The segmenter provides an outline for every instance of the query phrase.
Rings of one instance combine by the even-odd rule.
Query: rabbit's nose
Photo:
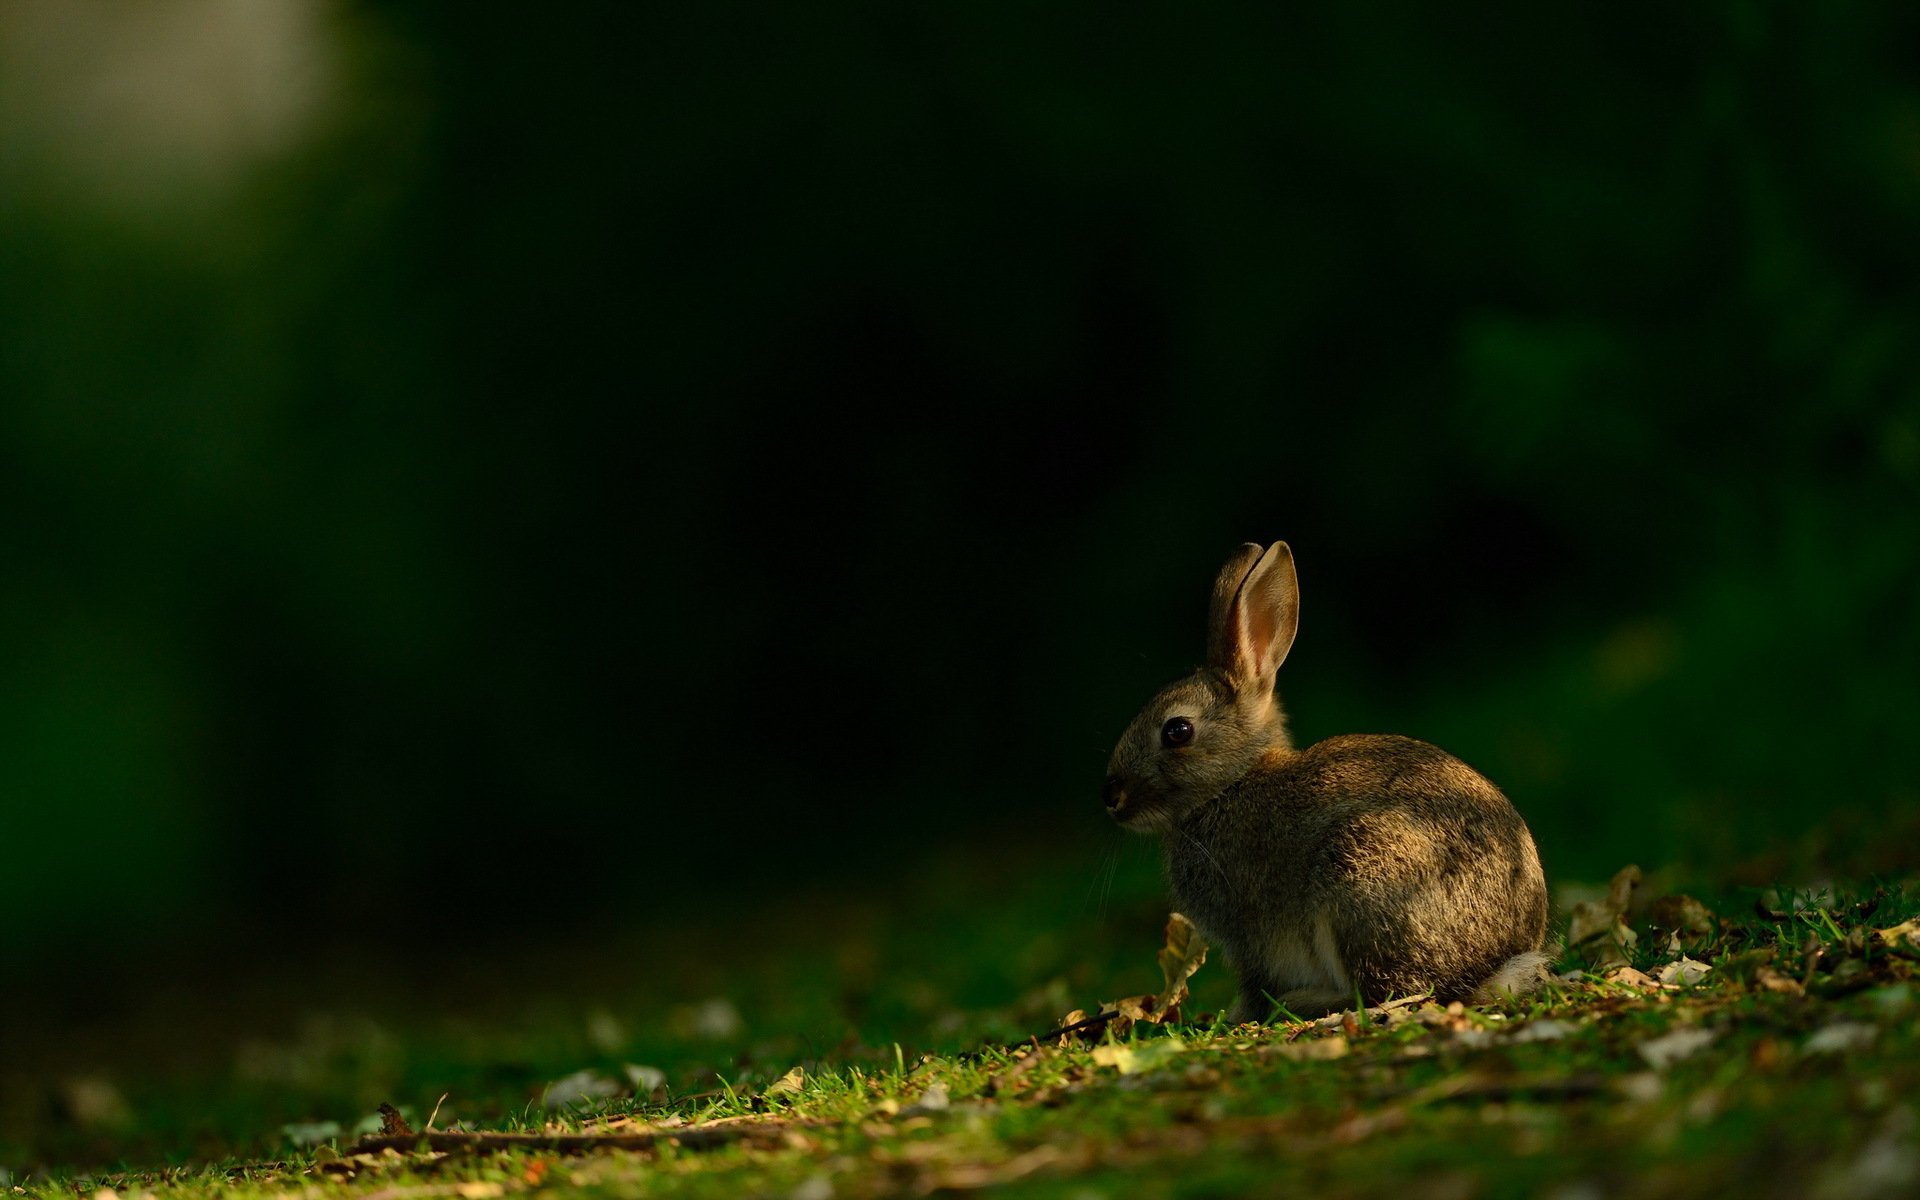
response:
[[[1126,793],[1121,779],[1115,776],[1108,776],[1105,781],[1102,791],[1102,796],[1105,807],[1110,811],[1115,811],[1123,807],[1126,801]]]

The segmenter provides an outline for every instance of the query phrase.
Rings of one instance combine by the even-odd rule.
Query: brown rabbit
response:
[[[1547,899],[1539,858],[1525,822],[1494,784],[1434,745],[1394,735],[1341,735],[1295,750],[1273,687],[1297,630],[1298,586],[1290,547],[1278,541],[1269,548],[1247,543],[1226,563],[1213,589],[1206,666],[1159,691],[1131,724],[1110,759],[1103,797],[1110,815],[1124,827],[1161,834],[1173,902],[1225,953],[1240,977],[1234,1021],[1263,1019],[1275,1004],[1302,1018],[1430,990],[1439,1001],[1481,1001],[1530,988],[1544,976]]]

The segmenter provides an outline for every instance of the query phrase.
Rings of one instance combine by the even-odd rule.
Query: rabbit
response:
[[[1122,736],[1109,762],[1102,798],[1112,819],[1128,830],[1157,833],[1163,841],[1166,875],[1175,905],[1224,953],[1239,978],[1233,1023],[1267,1019],[1278,1008],[1301,1019],[1429,991],[1440,1002],[1483,1003],[1529,990],[1545,977],[1547,893],[1531,831],[1505,796],[1480,774],[1436,746],[1396,735],[1343,735],[1295,750],[1274,691],[1276,675],[1296,636],[1299,609],[1296,569],[1287,543],[1270,545],[1244,544],[1226,563],[1213,587],[1206,665],[1156,693]]]

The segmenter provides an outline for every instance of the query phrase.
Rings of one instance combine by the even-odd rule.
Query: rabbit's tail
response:
[[[1534,950],[1515,955],[1500,966],[1476,989],[1471,1002],[1478,1004],[1490,1003],[1527,994],[1537,989],[1548,978],[1548,969],[1555,955],[1551,950]]]

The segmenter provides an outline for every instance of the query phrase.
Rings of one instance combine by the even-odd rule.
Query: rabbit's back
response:
[[[1191,917],[1225,946],[1239,968],[1265,977],[1260,984],[1274,996],[1304,988],[1359,990],[1369,1001],[1431,989],[1442,999],[1467,998],[1513,956],[1541,949],[1548,905],[1538,856],[1524,821],[1494,785],[1450,754],[1418,740],[1390,735],[1352,735],[1329,739],[1300,750],[1276,752],[1212,803],[1193,813],[1166,842],[1170,883]]]

